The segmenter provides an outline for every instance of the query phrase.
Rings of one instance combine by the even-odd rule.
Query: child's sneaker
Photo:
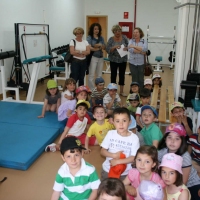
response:
[[[48,151],[55,152],[56,150],[56,145],[57,144],[53,143],[49,145],[45,148],[45,149],[46,152],[50,152]]]

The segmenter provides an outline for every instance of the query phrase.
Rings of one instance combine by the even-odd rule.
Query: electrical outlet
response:
[[[37,45],[37,40],[33,40],[33,46],[36,47]]]

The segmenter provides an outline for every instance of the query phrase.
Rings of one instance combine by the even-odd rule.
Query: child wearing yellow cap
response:
[[[74,136],[78,138],[81,142],[82,144],[86,144],[85,143],[86,134],[90,126],[91,122],[91,120],[87,112],[90,107],[90,103],[88,101],[84,100],[79,100],[76,105],[76,109],[74,114],[69,117],[64,130],[60,137],[60,138],[57,145],[55,143],[48,145],[45,149],[45,151],[51,151],[53,152],[60,149],[60,144],[61,144],[63,139],[68,136]],[[95,137],[91,137],[89,141],[89,144],[93,146],[96,140],[96,138]]]
[[[42,110],[42,112],[40,116],[37,117],[40,118],[44,118],[46,110],[47,111],[49,111],[58,113],[58,109],[61,103],[61,95],[58,89],[57,84],[54,80],[49,80],[47,83],[46,96],[45,94],[44,100],[44,104]]]

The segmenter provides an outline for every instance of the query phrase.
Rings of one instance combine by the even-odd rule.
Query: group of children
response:
[[[127,108],[123,107],[119,96],[117,93],[117,84],[110,83],[106,89],[104,86],[104,80],[98,77],[95,82],[96,86],[91,95],[91,101],[89,102],[88,95],[92,92],[85,86],[81,86],[77,88],[73,79],[66,80],[66,87],[68,89],[59,96],[67,99],[61,100],[63,104],[56,103],[56,106],[48,106],[48,93],[45,98],[42,115],[38,117],[44,117],[45,110],[57,111],[61,121],[67,119],[65,128],[57,144],[48,145],[45,150],[50,151],[60,150],[64,163],[59,170],[55,181],[52,199],[110,199],[109,196],[115,196],[119,199],[145,199],[145,195],[151,195],[145,190],[140,190],[143,182],[150,181],[148,184],[153,185],[152,181],[156,183],[156,188],[159,188],[162,198],[159,199],[190,199],[195,200],[200,198],[200,179],[197,173],[199,169],[199,149],[194,150],[199,143],[200,136],[192,134],[192,122],[190,118],[184,115],[184,107],[180,102],[176,102],[171,105],[172,116],[176,118],[177,122],[168,126],[164,137],[156,123],[158,116],[156,109],[149,105],[152,88],[151,79],[146,79],[144,87],[139,92],[139,85],[135,82],[131,83],[131,92],[127,99],[128,104]],[[107,158],[102,165],[101,179],[102,181],[101,185],[95,168],[83,160],[83,153],[91,153],[90,145],[101,145],[100,154]],[[50,94],[51,98],[59,98],[54,82],[51,79],[47,84],[47,90]],[[119,185],[121,184],[119,179],[123,181],[120,190],[125,191],[119,193],[113,187],[105,191],[105,185],[112,181]],[[187,150],[187,143],[193,147],[191,149],[193,162]],[[91,126],[91,112],[95,121]],[[107,116],[112,117],[107,120]],[[86,144],[83,148],[81,144]]]

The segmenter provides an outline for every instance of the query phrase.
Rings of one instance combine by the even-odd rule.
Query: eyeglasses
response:
[[[114,33],[121,32],[121,30],[119,29],[117,30],[115,30]]]

